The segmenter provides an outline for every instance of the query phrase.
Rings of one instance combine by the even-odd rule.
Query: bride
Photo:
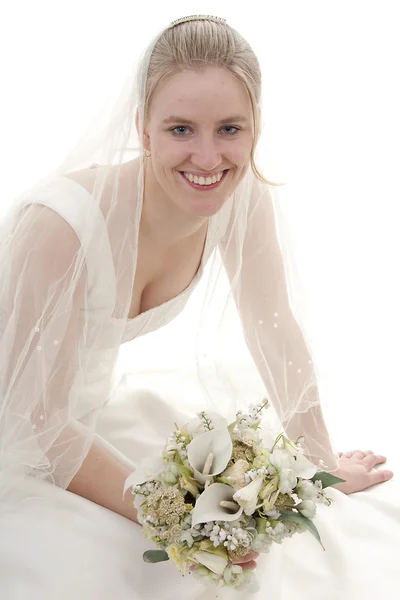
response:
[[[8,600],[30,598],[123,599],[205,597],[211,592],[194,578],[182,579],[170,564],[146,565],[141,557],[148,545],[141,534],[131,496],[122,494],[125,480],[143,457],[159,452],[175,421],[187,419],[202,407],[232,415],[238,403],[254,401],[235,392],[233,369],[224,355],[233,310],[239,315],[247,345],[261,384],[254,387],[267,395],[274,409],[265,426],[278,434],[283,427],[292,440],[303,434],[308,458],[346,481],[332,490],[333,507],[321,508],[316,521],[326,548],[325,554],[308,534],[291,539],[262,557],[252,553],[242,560],[242,568],[256,568],[260,598],[317,598],[365,599],[379,592],[394,598],[393,588],[400,582],[394,557],[400,536],[398,508],[368,495],[347,496],[390,480],[394,473],[378,468],[387,458],[369,450],[335,453],[323,416],[312,357],[296,315],[298,300],[290,278],[291,259],[275,197],[275,185],[265,180],[257,165],[256,146],[261,134],[261,78],[258,61],[248,43],[221,18],[199,15],[177,20],[158,35],[145,52],[133,81],[128,81],[109,123],[72,152],[60,167],[16,200],[1,223],[1,259],[0,544],[0,596]],[[192,333],[197,336],[197,399],[182,379],[173,398],[138,389],[121,370],[122,346],[169,325],[180,315],[200,281],[207,283],[203,308]],[[230,284],[226,296],[215,293],[226,276]],[[212,590],[216,597],[231,597],[235,592]],[[371,529],[374,543],[366,544],[365,529]]]

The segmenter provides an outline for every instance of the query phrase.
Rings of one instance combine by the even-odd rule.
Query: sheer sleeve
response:
[[[272,404],[287,435],[294,440],[304,434],[306,452],[315,463],[322,459],[331,471],[337,469],[337,462],[323,417],[314,367],[304,336],[291,308],[289,298],[288,277],[285,267],[284,257],[279,241],[273,197],[268,187],[255,183],[248,207],[233,205],[231,220],[226,233],[220,243],[221,254],[241,320],[247,345],[266,388],[268,397]]]
[[[37,204],[23,208],[15,222],[12,234],[2,247],[2,256],[5,261],[2,267],[0,347],[1,371],[0,422],[0,488],[2,496],[6,495],[8,487],[15,484],[16,478],[30,474],[66,487],[80,466],[91,444],[93,428],[88,426],[83,427],[79,420],[79,404],[82,393],[80,377],[85,370],[85,312],[87,289],[87,273],[84,251],[73,229],[57,212]]]

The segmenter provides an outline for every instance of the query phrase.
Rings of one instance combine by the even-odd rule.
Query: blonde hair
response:
[[[265,183],[272,185],[280,185],[269,181],[262,175],[255,163],[255,149],[260,135],[261,123],[261,72],[258,60],[253,50],[244,38],[235,30],[225,23],[208,20],[194,20],[175,25],[165,30],[156,41],[150,59],[147,73],[145,94],[144,113],[144,121],[148,116],[152,99],[157,86],[164,80],[182,70],[191,69],[200,69],[210,66],[224,68],[237,78],[247,89],[253,112],[254,140],[251,151],[250,162],[252,170],[256,178]]]

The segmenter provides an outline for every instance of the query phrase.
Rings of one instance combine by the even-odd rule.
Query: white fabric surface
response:
[[[143,537],[139,526],[111,512],[69,492],[31,480],[25,483],[32,498],[0,521],[0,598],[7,600],[71,600],[109,600],[111,596],[119,600],[237,598],[237,592],[230,590],[209,590],[192,578],[182,578],[171,563],[151,565],[142,562],[142,552],[152,546]],[[304,533],[275,546],[268,555],[261,556],[258,562],[257,575],[260,587],[257,593],[240,592],[240,598],[288,600],[295,597],[301,600],[364,600],[380,597],[390,600],[398,599],[400,579],[397,554],[400,542],[400,526],[399,481],[396,477],[391,481],[349,497],[333,489],[330,493],[335,503],[330,507],[320,507],[316,521],[325,549],[325,553],[310,533]],[[176,419],[184,420],[191,411],[190,405],[183,408],[190,385],[190,375],[171,377],[153,373],[154,389],[164,389],[163,398],[146,388],[148,377],[123,378],[100,423],[99,434],[134,463],[161,448]]]

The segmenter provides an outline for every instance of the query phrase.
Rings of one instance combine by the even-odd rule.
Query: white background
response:
[[[248,39],[259,57],[264,75],[264,117],[267,134],[266,159],[269,179],[288,182],[284,192],[296,241],[300,271],[307,293],[310,333],[314,343],[327,412],[335,417],[334,435],[349,448],[360,446],[382,452],[397,452],[394,440],[398,433],[400,356],[398,342],[400,332],[399,305],[399,170],[400,98],[399,71],[400,39],[397,1],[344,1],[202,1],[137,2],[133,0],[13,1],[2,7],[0,43],[1,76],[0,113],[2,184],[2,204],[64,158],[64,150],[77,140],[89,120],[117,93],[132,64],[153,36],[170,21],[185,15],[201,13],[222,15]],[[151,338],[143,341],[136,369],[164,365],[166,345],[169,356],[181,357],[178,338],[173,338],[174,355],[167,329],[161,331],[156,346]]]

